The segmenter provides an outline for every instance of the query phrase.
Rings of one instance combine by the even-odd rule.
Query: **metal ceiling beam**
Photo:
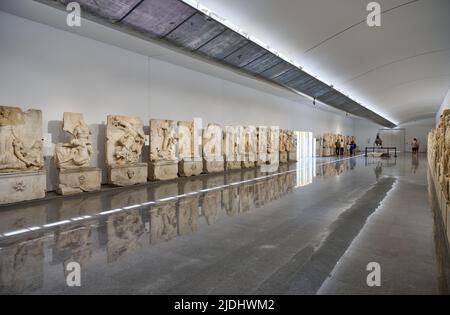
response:
[[[78,0],[82,8],[92,15],[107,21],[112,25],[134,30],[149,37],[164,40],[176,46],[204,57],[216,60],[227,65],[282,86],[292,91],[314,98],[323,103],[348,113],[369,119],[386,127],[392,128],[397,126],[383,117],[368,109],[316,78],[255,43],[247,39],[240,34],[220,23],[196,9],[179,0]],[[58,2],[64,8],[70,0],[37,0],[54,6]]]

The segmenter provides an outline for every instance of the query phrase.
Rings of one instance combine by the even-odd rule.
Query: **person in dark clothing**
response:
[[[350,156],[353,156],[354,154],[355,148],[356,150],[356,145],[354,141],[352,141],[350,145],[350,151],[349,149],[350,153]]]
[[[335,144],[336,148],[335,154],[338,156],[340,155],[340,142],[338,139]]]

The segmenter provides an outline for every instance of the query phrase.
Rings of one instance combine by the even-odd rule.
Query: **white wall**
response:
[[[93,166],[104,167],[105,123],[107,114],[120,114],[141,117],[146,123],[151,118],[163,118],[179,120],[191,120],[195,117],[202,117],[205,124],[209,122],[228,124],[278,125],[284,128],[313,132],[317,136],[327,132],[354,135],[354,120],[341,115],[315,109],[309,106],[198,72],[184,68],[84,37],[11,15],[0,11],[0,104],[25,108],[43,109],[44,133],[52,133],[52,143],[68,140],[61,130],[61,121],[64,111],[81,112],[92,129],[94,144],[98,152],[93,159]],[[47,159],[50,176],[49,189],[53,188],[55,170],[51,161]]]
[[[405,138],[406,143],[405,147],[407,152],[411,152],[411,145],[413,138],[417,138],[420,144],[420,152],[426,152],[427,148],[427,137],[429,132],[434,126],[434,121],[433,117],[428,119],[424,119],[402,124],[397,127],[398,129],[402,128],[405,129]],[[374,142],[376,135],[379,131],[379,129],[384,129],[385,127],[363,120],[355,120],[355,135],[357,136],[358,144],[362,150],[367,146],[374,146]]]

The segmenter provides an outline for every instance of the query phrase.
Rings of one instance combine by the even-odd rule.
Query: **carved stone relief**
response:
[[[178,122],[178,130],[179,152],[179,176],[193,176],[200,175],[203,170],[203,163],[198,151],[199,144],[198,143],[198,136],[195,127],[194,122]]]
[[[206,173],[223,172],[224,168],[223,143],[222,126],[215,124],[209,124],[203,132],[203,171]]]
[[[143,122],[138,118],[123,116],[114,116],[110,115],[107,119],[107,126],[106,135],[107,139],[106,148],[106,160],[109,170],[109,182],[119,186],[126,186],[147,182],[147,165],[144,163],[140,163],[143,146],[145,142],[145,136],[143,128]]]
[[[170,120],[152,119],[150,122],[150,150],[149,177],[150,180],[164,180],[173,179],[178,177],[178,163],[177,150],[178,146],[177,125],[175,121]]]
[[[0,106],[0,204],[11,203],[27,200],[37,199],[45,197],[46,181],[44,169],[42,130],[42,112],[39,110],[30,110],[23,112],[20,108]]]

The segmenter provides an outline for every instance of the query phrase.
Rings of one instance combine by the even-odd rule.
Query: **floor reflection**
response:
[[[69,262],[78,262],[83,270],[94,264],[113,264],[130,255],[135,255],[152,246],[195,233],[203,227],[213,225],[228,218],[246,214],[267,206],[291,193],[296,188],[311,184],[316,176],[323,177],[336,176],[355,168],[356,159],[352,158],[341,161],[325,161],[307,160],[291,165],[283,165],[276,174],[264,174],[254,170],[247,170],[172,182],[138,186],[129,189],[33,202],[14,207],[6,207],[0,213],[0,294],[19,293],[32,293],[43,287],[46,277],[50,292],[54,282],[64,286]],[[60,266],[59,276],[45,271],[56,265]]]

